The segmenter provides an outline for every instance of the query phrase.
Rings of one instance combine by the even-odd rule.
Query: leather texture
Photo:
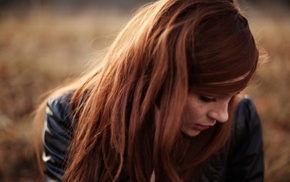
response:
[[[219,152],[211,159],[206,167],[203,171],[200,181],[205,182],[220,182],[224,181],[233,182],[259,182],[263,181],[264,175],[264,163],[262,137],[262,132],[261,123],[254,104],[249,98],[245,97],[238,103],[235,113],[231,140],[229,145]],[[70,102],[71,94],[65,94],[47,101],[46,118],[43,133],[43,140],[44,146],[43,159],[46,181],[52,182],[55,181],[61,181],[65,170],[66,160],[66,156],[69,145],[73,137],[74,126],[70,114]]]

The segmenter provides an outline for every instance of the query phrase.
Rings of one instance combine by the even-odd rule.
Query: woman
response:
[[[258,60],[258,52],[247,21],[239,12],[234,3],[228,0],[161,0],[140,9],[115,40],[105,56],[103,64],[96,68],[74,83],[55,93],[48,101],[43,137],[44,150],[42,159],[47,180],[68,181],[156,181],[263,181],[263,161],[262,138],[260,121],[254,105],[250,99],[240,97],[236,95],[246,87],[255,72]],[[44,112],[42,106],[38,113]]]

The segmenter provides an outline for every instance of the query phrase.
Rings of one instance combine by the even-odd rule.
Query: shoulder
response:
[[[252,100],[247,97],[243,97],[238,104],[235,113],[232,132],[232,136],[230,142],[230,149],[227,162],[227,170],[226,181],[263,181],[264,171],[264,160],[263,149],[262,128],[261,124],[260,119],[255,106]]]
[[[44,129],[44,139],[54,138],[55,139],[67,140],[66,143],[68,143],[71,139],[73,135],[73,129],[74,131],[73,123],[73,119],[71,111],[70,100],[71,102],[72,93],[65,93],[48,99],[47,102],[46,111],[46,115]],[[47,142],[47,140],[44,141]]]
[[[55,124],[59,125],[65,128],[68,128],[72,126],[72,122],[73,116],[72,118],[71,100],[73,93],[71,92],[66,92],[50,98],[47,100],[46,113],[47,118],[46,118],[48,123],[51,121],[56,122]],[[49,118],[53,118],[53,120],[49,120]]]
[[[47,101],[47,114],[52,114],[56,117],[62,120],[65,119],[66,119],[70,116],[71,112],[70,101],[71,101],[72,93],[63,93],[63,94],[50,98]]]
[[[64,168],[66,161],[66,156],[68,148],[73,137],[72,119],[71,114],[70,102],[72,94],[70,93],[64,93],[66,94],[59,95],[55,97],[50,98],[47,102],[45,124],[44,122],[43,138],[43,142],[44,148],[43,155],[42,159],[45,167],[44,171],[47,178],[55,179],[60,182],[64,173]]]
[[[248,96],[245,96],[241,97],[234,114],[233,131],[232,135],[233,135],[236,140],[239,140],[249,136],[254,132],[261,127],[261,122],[254,103]]]

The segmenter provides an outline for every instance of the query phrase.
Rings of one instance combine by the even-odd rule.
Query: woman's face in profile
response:
[[[223,96],[205,95],[192,93],[188,95],[182,119],[181,130],[183,133],[191,137],[197,136],[201,132],[213,126],[218,122],[222,123],[228,121],[228,106],[231,99],[236,93]]]
[[[227,121],[229,117],[228,112],[228,106],[231,98],[238,94],[241,90],[233,93],[222,95],[209,94],[197,93],[190,93],[187,98],[185,107],[183,113],[181,127],[181,131],[188,136],[191,137],[197,136],[199,134],[203,131],[213,126],[218,122],[223,123]],[[249,72],[237,78],[227,81],[220,83],[231,83],[242,80],[247,76]]]

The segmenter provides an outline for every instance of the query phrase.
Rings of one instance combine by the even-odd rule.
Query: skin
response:
[[[185,134],[191,137],[197,136],[199,134],[203,131],[213,126],[218,122],[225,123],[228,119],[228,107],[230,99],[237,94],[232,94],[225,96],[221,97],[207,96],[191,93],[188,97],[185,107],[183,116],[183,120],[181,126],[181,131]]]
[[[190,137],[194,137],[198,135],[203,131],[213,126],[218,122],[223,123],[227,122],[229,117],[228,110],[229,103],[232,97],[238,94],[240,91],[222,96],[217,96],[213,94],[211,95],[206,95],[199,93],[190,93],[188,96],[182,117],[181,130],[183,133]],[[221,83],[229,83],[239,81],[245,78],[248,73],[247,73],[235,79],[227,81]]]

